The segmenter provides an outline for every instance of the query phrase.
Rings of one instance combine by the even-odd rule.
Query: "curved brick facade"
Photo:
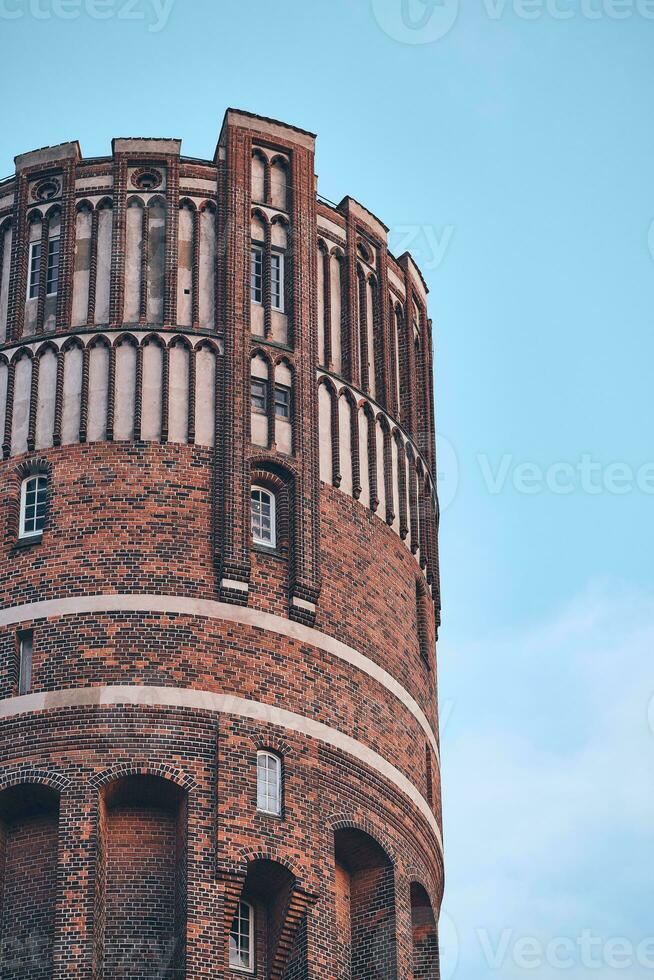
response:
[[[313,136],[288,125],[229,109],[212,162],[183,157],[178,140],[114,139],[111,158],[83,159],[76,143],[17,156],[16,175],[0,183],[0,542],[0,936],[3,978],[226,978],[245,973],[262,980],[432,980],[438,976],[437,920],[443,882],[435,649],[439,610],[431,331],[423,279],[409,255],[391,256],[384,224],[350,197],[334,206],[316,196]],[[251,486],[275,498],[271,540],[253,543]],[[280,768],[278,801],[264,807],[257,767],[270,756]],[[30,535],[27,487],[39,475],[45,511]]]

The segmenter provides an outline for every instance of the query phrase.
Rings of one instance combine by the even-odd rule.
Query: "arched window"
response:
[[[253,543],[271,548],[276,548],[276,501],[273,493],[260,486],[253,486],[251,490],[251,527]]]
[[[257,755],[257,809],[262,812],[279,816],[282,811],[282,762],[279,756],[269,751],[259,751]]]
[[[229,964],[232,969],[254,972],[254,908],[250,903],[240,900],[231,926],[229,940]]]
[[[21,487],[19,533],[19,539],[25,539],[31,538],[41,535],[45,524],[48,478],[45,473],[41,472],[29,476],[23,480]]]

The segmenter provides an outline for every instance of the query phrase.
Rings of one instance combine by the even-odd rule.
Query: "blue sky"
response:
[[[442,547],[444,622],[439,650],[448,882],[443,926],[444,980],[484,977],[645,977],[654,967],[651,907],[654,852],[653,760],[654,476],[651,428],[654,294],[654,5],[648,0],[429,0],[129,0],[0,0],[4,92],[0,174],[10,174],[14,153],[78,137],[85,155],[107,153],[112,135],[182,136],[185,154],[211,156],[226,105],[287,120],[318,133],[320,193],[335,201],[350,193],[390,225],[393,242],[411,246],[430,286],[437,354],[437,398],[443,502]],[[30,65],[51,65],[47,76]]]

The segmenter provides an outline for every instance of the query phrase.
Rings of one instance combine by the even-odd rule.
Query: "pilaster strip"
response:
[[[27,271],[29,248],[29,242],[27,216],[28,178],[26,173],[20,173],[17,178],[14,206],[12,242],[12,256],[8,300],[7,325],[7,341],[19,341],[23,335],[26,297],[27,293]]]
[[[112,261],[110,281],[110,307],[109,316],[110,326],[119,327],[123,320],[125,280],[126,240],[126,202],[128,165],[127,158],[122,154],[116,154],[114,160],[114,183],[113,206],[112,239]]]
[[[145,324],[147,320],[148,290],[149,246],[150,216],[150,207],[146,204],[142,210],[142,225],[140,265],[139,319],[139,324]]]
[[[36,434],[36,425],[38,402],[39,379],[40,367],[40,358],[35,356],[31,360],[31,372],[30,395],[28,430],[27,445],[28,451],[33,452],[35,448]]]
[[[91,214],[91,230],[90,253],[89,278],[86,326],[92,326],[95,321],[95,314],[97,283],[99,211],[94,207]]]
[[[47,293],[47,283],[49,259],[49,230],[50,222],[49,213],[42,216],[41,227],[40,252],[40,262],[39,281],[37,305],[36,334],[43,334],[46,297]]]
[[[13,417],[14,390],[15,386],[15,361],[10,361],[8,368],[5,419],[3,443],[3,458],[6,459],[10,456],[12,439]]]
[[[64,350],[60,348],[57,352],[56,384],[54,417],[53,446],[61,446],[64,384],[65,354]]]
[[[167,163],[165,251],[164,318],[164,326],[174,326],[177,321],[177,304],[178,270],[179,190],[179,158],[170,156]]]

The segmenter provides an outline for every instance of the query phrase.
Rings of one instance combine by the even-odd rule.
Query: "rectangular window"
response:
[[[48,481],[46,474],[37,474],[24,480],[21,487],[19,538],[27,538],[42,534],[45,523]]]
[[[48,248],[48,257],[47,280],[46,291],[47,295],[55,295],[58,291],[59,270],[60,256],[60,237],[49,239]]]
[[[229,964],[232,969],[242,970],[250,972],[254,971],[254,910],[251,904],[244,901],[240,901],[230,929],[229,944]]]
[[[60,256],[60,238],[56,237],[49,240],[48,245],[46,288],[47,295],[55,295],[58,291],[58,287]],[[32,242],[30,247],[28,293],[29,300],[38,297],[40,285],[41,267],[41,242]]]
[[[262,812],[279,816],[281,812],[281,758],[269,752],[262,751],[257,754],[257,809]]]
[[[272,308],[280,312],[284,312],[284,257],[282,253],[277,252],[273,252],[271,256],[271,294]]]
[[[41,259],[41,242],[32,242],[30,246],[29,271],[28,298],[34,298],[38,297],[40,279]]]
[[[251,250],[251,298],[253,302],[260,304],[263,302],[263,249],[254,246]]]
[[[252,378],[251,381],[251,406],[254,411],[265,413],[267,412],[267,390],[268,386],[266,381]]]
[[[18,695],[24,695],[30,692],[32,685],[33,636],[32,630],[18,633],[19,658]]]
[[[276,544],[276,530],[275,526],[276,518],[275,496],[263,488],[254,486],[251,491],[251,522],[252,536],[254,543],[274,548]]]
[[[275,415],[280,418],[286,419],[290,419],[291,411],[291,392],[288,387],[280,385],[275,385]]]

